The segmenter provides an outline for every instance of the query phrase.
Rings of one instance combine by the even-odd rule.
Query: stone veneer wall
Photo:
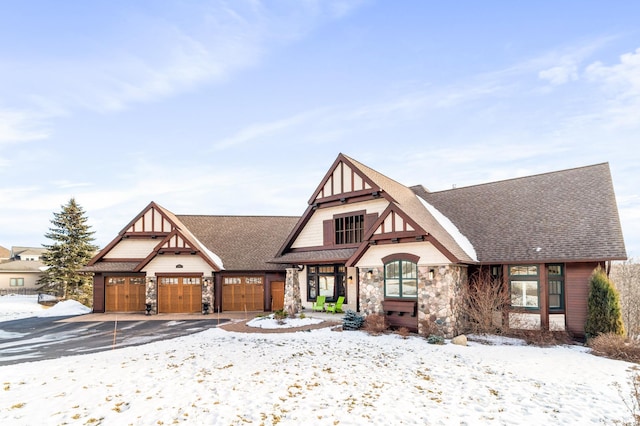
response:
[[[371,314],[383,314],[382,302],[384,299],[384,273],[382,267],[364,267],[359,268],[360,290],[360,310],[365,316]],[[372,271],[371,278],[368,278],[368,271]]]
[[[422,333],[423,321],[436,324],[447,339],[452,337],[458,332],[458,308],[460,301],[459,287],[467,283],[467,268],[459,265],[442,265],[437,267],[419,266],[418,271],[419,278],[418,299],[418,330]],[[430,269],[434,269],[434,278],[430,281],[429,274]]]
[[[284,311],[291,313],[297,313],[301,311],[302,307],[301,295],[299,279],[299,271],[295,268],[287,268],[286,271],[285,287],[284,302]]]
[[[157,314],[157,293],[156,278],[152,277],[146,277],[145,294],[145,303],[150,304],[152,308],[150,313]]]
[[[202,303],[209,303],[209,309],[207,313],[212,313],[214,310],[214,303],[215,299],[214,292],[214,277],[203,277],[202,298]]]
[[[459,287],[467,282],[467,267],[455,265],[442,265],[440,266],[418,266],[418,273],[418,329],[421,333],[423,328],[421,322],[425,320],[436,324],[447,338],[453,337],[457,331],[457,318],[459,299]],[[360,310],[365,316],[371,314],[384,314],[382,303],[384,299],[384,274],[383,267],[359,267],[360,285]],[[432,268],[434,272],[434,278],[429,280],[429,272]],[[371,278],[368,278],[368,271],[372,271]]]

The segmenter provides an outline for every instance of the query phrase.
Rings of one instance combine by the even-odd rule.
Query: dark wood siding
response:
[[[93,290],[93,312],[100,313],[105,312],[105,297],[104,276],[101,274],[95,274],[93,278],[94,285]]]
[[[590,262],[586,263],[566,263],[565,287],[566,297],[566,315],[567,331],[576,336],[584,337],[584,330],[587,313],[587,302],[589,290],[589,279],[593,271],[597,266],[597,262]]]

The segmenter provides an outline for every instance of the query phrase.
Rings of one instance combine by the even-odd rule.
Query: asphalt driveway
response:
[[[217,318],[205,319],[129,320],[123,320],[83,321],[79,319],[72,321],[63,321],[68,317],[49,317],[39,318],[35,317],[10,321],[0,322],[0,365],[20,364],[24,362],[58,358],[72,355],[92,353],[173,338],[198,332],[215,327],[230,320]]]

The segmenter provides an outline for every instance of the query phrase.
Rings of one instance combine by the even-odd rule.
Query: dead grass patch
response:
[[[587,344],[590,348],[593,354],[610,358],[620,360],[636,363],[640,363],[640,344],[623,336],[617,335],[613,333],[604,333],[588,340]]]

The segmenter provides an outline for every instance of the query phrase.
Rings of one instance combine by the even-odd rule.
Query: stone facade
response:
[[[297,313],[302,310],[302,306],[299,276],[299,272],[297,268],[287,268],[286,271],[284,305],[284,311],[291,313]]]
[[[151,310],[149,313],[153,314],[157,314],[157,289],[156,282],[155,278],[151,277],[146,277],[145,292],[145,303],[151,306]]]
[[[457,333],[458,308],[460,301],[458,288],[467,281],[467,267],[455,265],[442,265],[437,267],[419,266],[418,271],[419,280],[418,291],[418,329],[420,333],[424,327],[423,322],[435,323],[447,339],[452,337]],[[433,279],[429,277],[433,270]]]
[[[360,310],[365,316],[371,314],[383,314],[382,302],[384,299],[384,276],[382,267],[364,267],[359,269],[360,289]]]
[[[457,330],[457,307],[460,302],[459,297],[459,286],[467,282],[467,267],[455,265],[427,266],[420,265],[418,269],[418,296],[417,300],[418,312],[418,329],[420,333],[424,327],[422,323],[424,321],[436,324],[447,339],[453,337]],[[384,299],[384,274],[383,267],[359,267],[360,287],[360,310],[365,316],[371,314],[384,314],[382,303]],[[429,277],[433,270],[433,278]]]
[[[214,303],[215,299],[214,292],[214,277],[203,277],[202,297],[203,309],[203,314],[212,313],[214,308]],[[205,313],[205,304],[208,304],[208,309]]]

